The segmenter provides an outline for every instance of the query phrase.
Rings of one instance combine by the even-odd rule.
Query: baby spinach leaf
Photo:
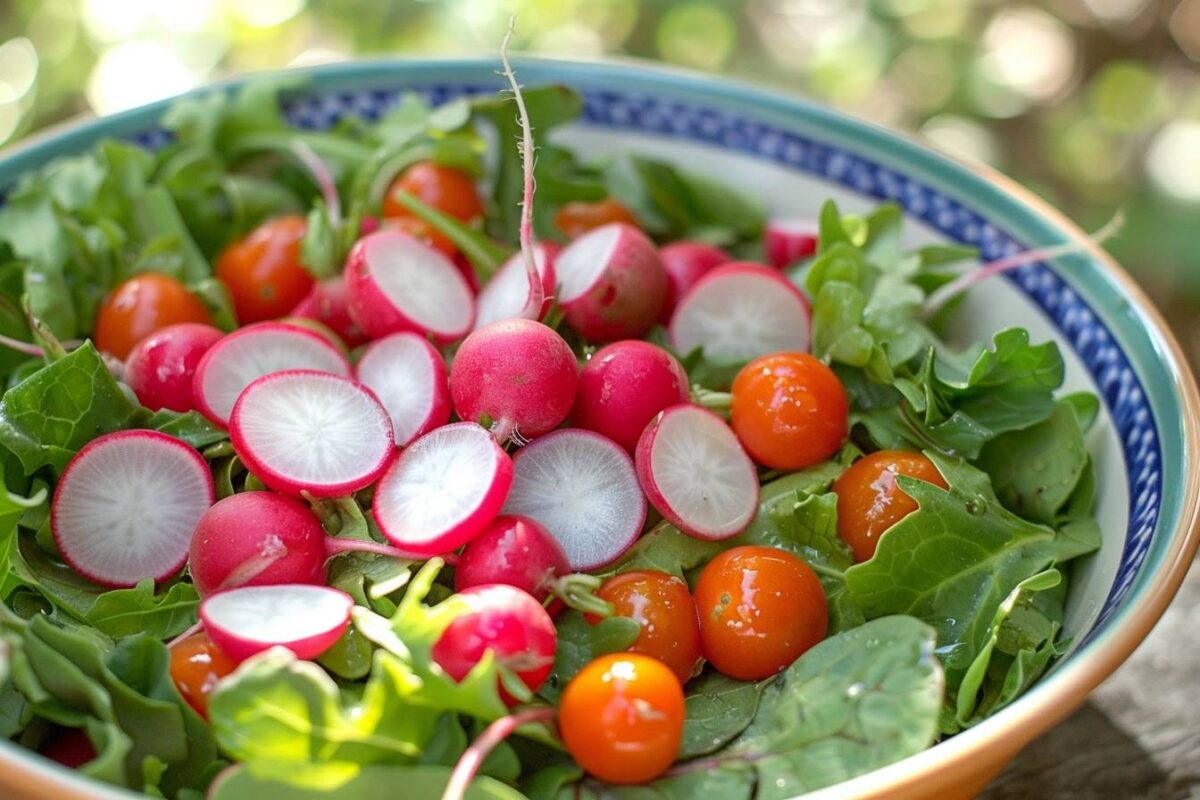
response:
[[[709,671],[689,682],[686,688],[685,716],[682,742],[679,754],[681,760],[709,754],[719,749],[741,733],[752,722],[758,709],[761,696],[770,680],[757,682],[739,681],[713,671]]]
[[[229,433],[195,411],[190,411],[181,413],[167,409],[151,412],[144,408],[139,410],[137,415],[132,422],[133,427],[144,428],[158,431],[174,437],[200,450],[229,439]]]
[[[611,785],[592,779],[586,779],[575,785],[560,790],[556,800],[690,800],[694,798],[708,798],[724,800],[749,800],[754,794],[754,787],[743,771],[717,767],[700,772],[691,772],[672,774],[648,784],[620,786]]]
[[[539,694],[552,701],[556,701],[566,684],[585,666],[596,657],[609,653],[623,651],[630,647],[641,633],[641,625],[630,617],[614,616],[603,619],[594,625],[587,622],[583,614],[574,610],[568,610],[556,620],[557,642],[554,666]]]
[[[635,204],[633,210],[650,212],[641,214],[649,220],[662,221],[663,225],[652,231],[658,236],[669,239],[692,239],[719,245],[728,245],[760,235],[765,223],[765,209],[759,201],[705,175],[678,167],[660,160],[635,155],[628,157],[641,188],[637,198],[626,197]]]
[[[331,770],[328,766],[301,770],[288,774],[260,775],[251,767],[240,765],[224,773],[214,784],[208,800],[326,800],[332,796],[342,800],[374,800],[385,797],[402,797],[406,800],[439,800],[451,776],[451,768],[438,766],[413,766],[336,764]],[[477,777],[466,789],[463,800],[525,800],[522,794],[501,782],[490,777]]]

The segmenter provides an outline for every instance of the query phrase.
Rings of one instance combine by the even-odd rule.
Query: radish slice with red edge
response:
[[[579,429],[563,429],[543,436],[520,450],[514,458],[514,481],[503,510],[505,514],[523,515],[540,522],[561,544],[572,568],[577,571],[589,571],[610,563],[631,547],[640,534],[646,517],[646,500],[639,486],[633,461],[621,446],[599,434]]]
[[[72,569],[97,583],[112,587],[131,587],[148,577],[160,582],[177,574],[187,560],[189,546],[198,522],[215,499],[214,481],[205,459],[186,443],[158,431],[136,430],[109,433],[90,442],[69,461],[57,485],[51,507],[51,529],[59,551]]]
[[[755,467],[729,426],[711,411],[692,404],[679,404],[664,410],[648,425],[640,438],[636,453],[637,476],[650,502],[670,522],[692,537],[710,540],[727,539],[745,530],[753,519],[758,506],[759,484]]]
[[[765,226],[764,239],[765,252],[772,265],[781,270],[815,254],[818,246],[818,224],[810,219],[785,218],[769,220]]]
[[[236,402],[230,420],[230,433],[234,448],[249,470],[272,490],[298,496],[303,490],[317,497],[340,497],[369,486],[383,472],[394,450],[392,423],[382,405],[368,389],[347,378],[310,370],[276,372],[258,379],[245,389]]]
[[[808,352],[811,339],[811,310],[807,299],[785,276],[766,266],[742,262],[719,266],[707,274],[682,298],[671,320],[669,332],[672,343],[677,352],[686,355],[701,347],[707,360],[720,365],[742,364],[760,355],[783,351]]]
[[[522,253],[517,253],[508,259],[486,284],[477,299],[477,314],[473,329],[477,330],[492,322],[517,317],[523,310],[529,295],[530,283]],[[545,316],[553,301],[555,281],[554,259],[561,248],[554,242],[541,242],[534,247],[535,264],[541,278],[544,300],[538,315],[539,320]]]
[[[410,552],[434,555],[458,548],[483,532],[499,513],[513,481],[513,463],[488,431],[473,422],[461,422],[438,428],[416,440],[395,459],[379,481],[373,501],[373,513],[382,533],[394,545]]]
[[[469,284],[459,268],[442,253],[406,234],[394,231],[382,230],[361,238],[350,251],[344,272],[351,318],[373,339],[392,333],[408,331],[432,335],[439,343],[447,343],[462,337],[471,330],[475,315],[475,299]]]
[[[339,349],[318,333],[299,325],[277,322],[263,322],[244,327],[226,336],[211,347],[197,365],[193,383],[196,406],[207,418],[226,426],[235,402],[244,389],[255,380],[266,375],[287,370],[315,370],[343,376],[351,375],[350,365]]]
[[[212,642],[229,657],[239,662],[275,646],[284,647],[301,659],[314,659],[334,645],[348,627],[354,602],[347,593],[329,587],[299,584],[284,584],[271,586],[248,586],[219,592],[205,599],[199,607],[199,617]]]
[[[446,365],[440,353],[425,338],[413,333],[397,333],[376,341],[367,348],[356,365],[357,379],[376,395],[391,419],[396,445],[406,446],[419,436],[447,423],[450,417],[451,405]]]

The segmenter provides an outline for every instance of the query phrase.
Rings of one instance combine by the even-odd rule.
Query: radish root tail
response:
[[[442,796],[442,800],[462,800],[468,788],[486,757],[506,738],[523,725],[552,722],[555,715],[554,709],[542,707],[530,709],[501,718],[490,724],[467,749],[457,763]]]

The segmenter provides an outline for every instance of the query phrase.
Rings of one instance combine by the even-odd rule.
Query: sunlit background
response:
[[[995,165],[1049,199],[1087,228],[1096,228],[1123,207],[1128,224],[1109,248],[1156,296],[1198,361],[1200,353],[1200,0],[1052,0],[1040,4],[969,0],[750,0],[744,3],[707,0],[391,0],[1,0],[0,5],[0,146],[79,112],[109,113],[180,92],[227,74],[344,59],[363,54],[495,53],[510,14],[519,15],[515,48],[543,54],[636,56],[746,78],[812,97],[888,125],[916,131],[946,150]]]

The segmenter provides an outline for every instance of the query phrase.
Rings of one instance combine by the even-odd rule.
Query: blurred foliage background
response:
[[[0,145],[83,111],[112,112],[188,89],[222,75],[369,55],[495,54],[510,14],[519,15],[515,49],[559,56],[635,56],[748,79],[812,97],[886,125],[915,131],[945,150],[994,165],[1050,200],[1088,229],[1096,229],[1120,207],[1128,220],[1121,234],[1107,245],[1163,306],[1197,363],[1200,352],[1200,0],[1049,0],[1037,4],[995,0],[650,0],[0,0]]]

